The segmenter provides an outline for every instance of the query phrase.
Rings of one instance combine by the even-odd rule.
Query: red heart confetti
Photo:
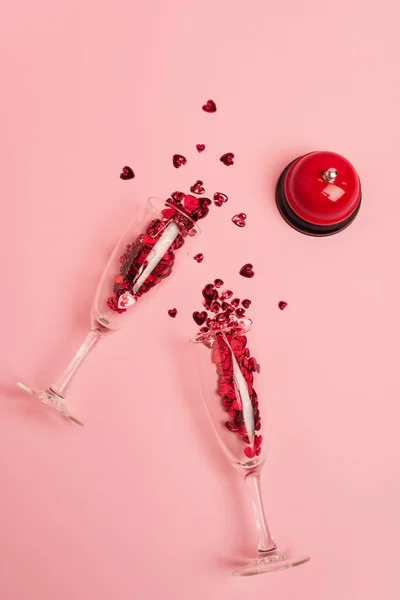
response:
[[[214,280],[214,284],[217,288],[221,287],[224,283],[222,279],[217,278],[217,279]]]
[[[254,277],[253,265],[249,263],[247,263],[240,269],[239,274],[243,276],[243,277],[250,278]]]
[[[131,167],[127,166],[125,166],[122,168],[122,172],[120,174],[120,178],[123,180],[129,180],[134,178],[136,176],[135,175]]]
[[[120,275],[115,275],[114,278],[115,283],[118,284],[122,282],[123,281],[123,277]]]
[[[231,218],[232,222],[239,227],[243,227],[246,225],[246,221],[247,215],[244,213],[238,213]]]
[[[199,180],[198,180],[191,186],[190,190],[193,194],[194,193],[198,195],[201,195],[205,193],[205,189],[203,186],[203,181]]]
[[[168,315],[173,318],[175,318],[177,315],[177,309],[175,308],[168,310]]]
[[[193,318],[196,323],[196,324],[200,326],[204,324],[207,318],[207,312],[205,311],[200,311],[202,312],[196,311],[193,314]]]
[[[239,306],[240,302],[240,299],[238,298],[236,298],[231,301],[231,305],[235,307],[235,308]]]
[[[228,196],[220,192],[216,192],[213,197],[215,206],[220,207],[222,206],[222,204],[228,201]]]
[[[196,148],[199,153],[203,152],[205,149],[205,145],[203,144],[196,144]]]
[[[220,299],[222,300],[226,300],[232,297],[233,293],[231,290],[224,290],[220,295]]]
[[[173,157],[173,164],[175,168],[178,168],[187,163],[187,159],[182,155],[178,154],[174,154]]]
[[[287,307],[287,302],[283,301],[280,301],[278,304],[279,309],[282,311]]]
[[[246,309],[248,309],[249,308],[251,304],[251,300],[247,299],[244,299],[242,302],[243,307]]]
[[[216,112],[217,108],[215,103],[213,100],[209,99],[202,107],[202,110],[208,113],[212,113]]]
[[[200,263],[202,262],[204,257],[202,253],[199,253],[197,254],[193,257],[195,261],[198,261],[196,262]]]
[[[224,165],[229,166],[233,165],[234,163],[233,158],[234,160],[234,154],[231,152],[227,152],[229,153],[226,153],[220,157],[220,160]]]
[[[245,314],[245,309],[243,308],[237,308],[235,312],[236,315],[240,318],[244,316]]]

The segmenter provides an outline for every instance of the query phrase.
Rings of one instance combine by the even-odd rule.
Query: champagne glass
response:
[[[256,358],[250,354],[254,348],[251,329],[251,320],[245,319],[238,322],[212,329],[196,336],[192,342],[199,380],[206,409],[216,434],[229,461],[244,479],[253,509],[258,535],[258,551],[255,559],[248,564],[235,570],[233,575],[246,576],[284,569],[305,563],[310,559],[306,556],[293,556],[281,553],[274,541],[267,523],[260,482],[261,473],[265,460],[266,445],[265,440],[265,398],[259,398],[257,392],[259,388],[259,367]]]
[[[179,193],[166,201],[156,198],[151,198],[129,225],[116,245],[100,279],[91,309],[91,327],[85,339],[72,360],[56,381],[44,390],[36,391],[22,382],[16,383],[20,388],[42,401],[46,405],[55,409],[63,416],[82,426],[80,421],[72,415],[66,406],[65,399],[70,385],[79,367],[92,350],[104,337],[129,325],[137,312],[136,305],[151,297],[162,281],[171,275],[176,261],[176,254],[185,254],[183,247],[187,249],[190,242],[200,232],[195,220],[203,217],[208,211],[207,204],[198,199]],[[200,214],[195,201],[199,202],[203,209]]]

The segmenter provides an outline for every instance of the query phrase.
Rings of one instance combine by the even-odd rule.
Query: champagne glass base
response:
[[[261,552],[257,559],[246,565],[235,570],[232,574],[235,576],[249,576],[276,571],[283,570],[306,563],[311,559],[307,556],[298,557],[298,556],[293,557],[282,554],[276,550],[263,556]]]
[[[51,408],[56,410],[64,417],[79,425],[83,426],[83,423],[81,422],[70,413],[66,407],[63,398],[57,394],[50,388],[38,392],[33,390],[25,384],[19,381],[16,385],[26,392],[32,395]]]

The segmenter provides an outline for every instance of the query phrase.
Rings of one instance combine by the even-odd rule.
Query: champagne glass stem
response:
[[[257,469],[249,473],[243,478],[245,482],[252,506],[258,534],[258,552],[261,553],[272,552],[277,548],[271,534],[267,523],[264,505],[262,496],[261,487],[260,469]]]
[[[67,393],[70,383],[74,376],[86,357],[97,344],[103,336],[103,333],[98,329],[91,329],[88,333],[85,339],[72,360],[59,377],[50,387],[50,390],[62,398],[64,398]]]

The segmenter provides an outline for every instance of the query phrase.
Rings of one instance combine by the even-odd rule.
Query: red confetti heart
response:
[[[203,181],[199,180],[198,180],[191,186],[190,190],[193,194],[194,193],[198,195],[201,195],[205,193],[205,189],[203,186]]]
[[[239,306],[240,302],[240,299],[238,298],[236,298],[231,301],[231,305],[235,307],[235,308]]]
[[[115,275],[114,278],[115,283],[119,284],[120,283],[123,281],[123,277],[120,275]]]
[[[240,269],[239,274],[243,276],[243,277],[250,278],[254,277],[253,265],[249,263],[247,263]]]
[[[240,318],[244,316],[245,314],[245,309],[243,308],[237,308],[235,312],[236,315]]]
[[[226,300],[232,297],[233,293],[231,290],[225,290],[225,291],[221,293],[220,298],[222,300]]]
[[[178,168],[187,163],[187,159],[182,155],[178,154],[174,154],[176,155],[173,155],[173,164],[175,168]]]
[[[199,153],[203,152],[205,149],[205,145],[203,144],[196,144],[196,148]]]
[[[200,326],[204,324],[207,318],[207,314],[206,311],[198,312],[200,311],[195,311],[193,314],[193,318],[196,323],[196,324]]]
[[[231,219],[233,223],[239,227],[243,227],[246,225],[246,221],[247,215],[244,213],[240,213],[235,215]]]
[[[212,100],[210,99],[202,106],[202,110],[209,113],[213,113],[216,112],[217,108],[215,102]]]
[[[224,283],[222,279],[217,278],[217,279],[214,280],[214,284],[217,288],[221,287]]]
[[[250,459],[254,458],[257,452],[258,451],[254,448],[249,446],[247,446],[244,450],[245,455]]]
[[[251,304],[251,300],[247,299],[244,299],[242,302],[243,307],[246,309],[248,309],[249,308]]]
[[[202,262],[204,257],[202,253],[199,253],[197,254],[193,257],[195,261],[198,261],[196,262],[200,263]]]
[[[228,196],[220,192],[216,192],[213,197],[215,206],[219,207],[223,205],[222,204],[228,201]]]
[[[234,154],[231,152],[227,152],[229,153],[226,153],[220,157],[220,160],[224,165],[229,166],[233,165],[234,163],[233,158],[234,160]]]
[[[168,315],[173,318],[175,318],[177,315],[177,309],[175,308],[168,310]]]
[[[280,301],[278,304],[279,309],[282,311],[287,307],[287,302],[283,301]]]
[[[133,171],[130,166],[126,166],[122,168],[122,172],[120,174],[120,178],[124,180],[129,180],[134,178],[135,176],[134,172]]]

